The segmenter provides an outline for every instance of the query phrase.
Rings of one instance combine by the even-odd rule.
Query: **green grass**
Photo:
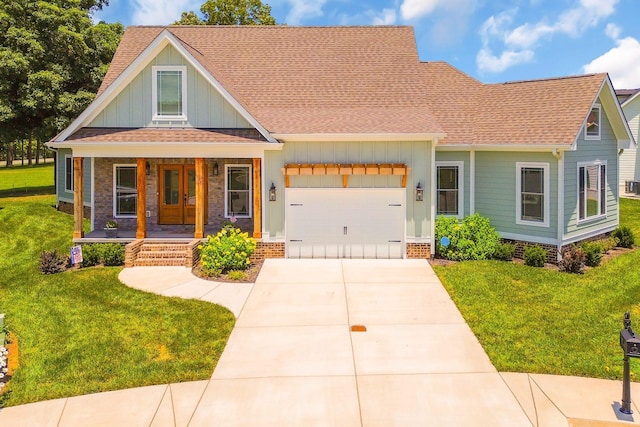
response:
[[[622,377],[622,351],[619,346],[619,332],[622,328],[622,319],[625,311],[631,311],[633,324],[640,331],[640,251],[636,250],[616,257],[581,275],[577,275],[498,261],[465,262],[444,267],[435,266],[436,272],[494,364],[499,371],[542,373],[618,379]],[[624,200],[621,204],[621,223],[631,227],[637,240],[640,235],[640,200]],[[632,361],[632,369],[640,369],[639,361]]]
[[[226,309],[206,302],[163,297],[130,289],[118,281],[119,267],[87,269],[46,276],[38,271],[40,251],[55,249],[67,253],[71,244],[73,217],[53,210],[54,199],[51,195],[0,199],[0,312],[6,313],[6,323],[18,339],[20,350],[20,366],[8,385],[4,405],[11,405],[117,389],[174,382],[209,379],[234,325],[234,316]]]
[[[55,194],[54,181],[54,168],[52,163],[36,165],[28,166],[17,166],[10,168],[0,167],[0,197],[27,195]]]

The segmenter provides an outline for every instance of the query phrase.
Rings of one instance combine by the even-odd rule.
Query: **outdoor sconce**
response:
[[[219,174],[219,167],[217,162],[214,162],[213,167],[213,174],[214,176],[218,176]]]
[[[272,201],[276,201],[276,188],[273,182],[269,190],[269,201],[274,202]]]
[[[147,160],[145,163],[145,171],[147,176],[151,175],[150,174],[150,164]]]
[[[415,200],[418,201],[423,201],[424,199],[424,190],[420,182],[419,182],[416,187],[416,196]]]

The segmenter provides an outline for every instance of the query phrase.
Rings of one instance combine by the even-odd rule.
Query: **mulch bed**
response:
[[[245,276],[243,280],[238,280],[230,279],[226,273],[224,273],[219,276],[208,276],[204,274],[199,263],[192,271],[195,276],[203,279],[218,282],[241,283],[255,283],[256,278],[257,278],[263,264],[264,260],[257,260],[251,262],[251,263],[245,272]]]

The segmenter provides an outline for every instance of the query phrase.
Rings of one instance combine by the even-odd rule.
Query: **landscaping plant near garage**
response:
[[[238,228],[231,224],[226,225],[214,236],[209,235],[204,243],[199,246],[201,253],[201,266],[202,272],[206,275],[215,277],[219,276],[223,273],[231,273],[231,275],[236,277],[240,276],[239,272],[246,270],[251,264],[250,258],[256,248],[256,241]]]
[[[72,244],[73,217],[54,210],[52,195],[21,198],[0,198],[0,272],[0,312],[6,313],[12,332],[19,345],[19,366],[2,396],[2,404],[8,406],[77,395],[156,384],[209,379],[222,352],[235,322],[233,314],[225,308],[207,302],[164,297],[128,288],[117,279],[122,267],[110,267],[72,270],[45,276],[39,270],[40,255],[44,249],[67,255]]]
[[[489,219],[476,213],[466,217],[460,222],[456,217],[448,216],[439,216],[436,221],[436,253],[440,256],[444,258],[456,261],[490,259],[500,244],[500,237],[495,228],[491,226]],[[443,238],[446,238],[447,244],[443,244]]]

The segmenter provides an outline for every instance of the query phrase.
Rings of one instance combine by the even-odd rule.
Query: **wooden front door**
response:
[[[196,181],[195,165],[159,165],[159,224],[195,224]],[[206,179],[205,181],[205,205],[207,200]]]

